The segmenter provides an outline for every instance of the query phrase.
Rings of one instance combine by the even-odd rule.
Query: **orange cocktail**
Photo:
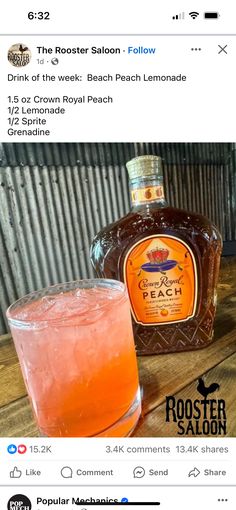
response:
[[[129,303],[125,287],[122,283],[111,280],[84,280],[57,285],[33,293],[20,299],[8,309],[7,315],[26,385],[41,434],[52,437],[123,436],[130,434],[136,424],[140,414],[140,400],[137,365],[131,321]]]

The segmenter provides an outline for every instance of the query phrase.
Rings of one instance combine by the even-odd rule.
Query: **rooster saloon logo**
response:
[[[31,52],[27,46],[21,43],[19,44],[15,44],[10,47],[8,51],[8,61],[15,67],[21,67],[25,66],[30,63],[31,57]]]
[[[214,382],[207,386],[202,378],[198,378],[197,391],[202,397],[194,400],[190,399],[177,399],[173,396],[166,396],[166,423],[175,423],[177,427],[177,434],[180,435],[203,436],[215,436],[226,435],[227,431],[227,426],[226,405],[225,400],[212,397],[210,398],[211,395],[219,391],[220,387],[218,383]]]

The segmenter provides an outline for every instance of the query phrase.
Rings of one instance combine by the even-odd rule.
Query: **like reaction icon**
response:
[[[11,454],[15,454],[17,451],[17,446],[13,444],[10,444],[7,448],[8,453]]]

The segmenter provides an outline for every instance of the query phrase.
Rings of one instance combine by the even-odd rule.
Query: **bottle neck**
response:
[[[151,175],[149,176],[143,177],[130,180],[130,189],[132,208],[137,208],[135,207],[154,205],[158,207],[164,207],[167,205],[165,200],[163,182],[163,176]]]

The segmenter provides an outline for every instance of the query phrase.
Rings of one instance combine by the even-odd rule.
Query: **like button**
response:
[[[10,478],[20,478],[22,475],[22,471],[20,470],[16,467],[15,466],[11,472],[10,470]]]

